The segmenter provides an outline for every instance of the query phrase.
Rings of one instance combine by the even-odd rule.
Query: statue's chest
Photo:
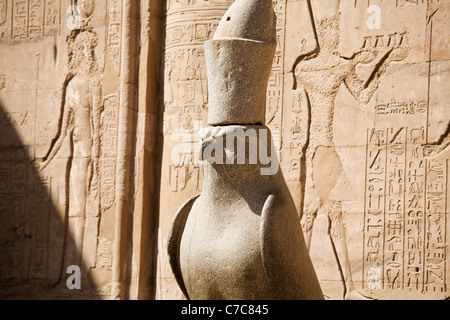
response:
[[[209,298],[212,291],[224,294],[231,288],[236,291],[245,290],[245,288],[239,288],[245,283],[257,282],[265,278],[260,249],[260,217],[249,210],[245,213],[240,212],[241,220],[231,213],[228,221],[226,217],[226,212],[224,212],[225,217],[218,219],[214,217],[208,217],[209,210],[202,210],[193,206],[184,231],[180,246],[180,260],[181,268],[188,292],[189,285],[196,283],[195,287],[204,288],[196,294],[205,294],[204,298]]]

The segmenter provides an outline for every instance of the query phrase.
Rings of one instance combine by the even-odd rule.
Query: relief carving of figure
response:
[[[294,90],[303,89],[306,93],[309,106],[309,134],[306,152],[306,180],[304,206],[304,226],[307,245],[310,246],[314,222],[318,214],[323,214],[327,216],[330,224],[330,237],[336,253],[345,284],[345,299],[362,299],[366,298],[355,289],[352,279],[347,249],[344,223],[343,219],[342,200],[333,199],[333,190],[345,174],[344,169],[333,142],[333,121],[336,96],[343,82],[355,99],[361,104],[368,104],[379,85],[380,80],[391,62],[404,60],[409,54],[408,47],[397,47],[361,49],[350,57],[344,57],[339,54],[339,40],[340,34],[339,17],[337,13],[314,20],[313,11],[309,3],[314,32],[317,43],[316,49],[311,53],[299,56],[295,62],[292,71],[294,75]],[[355,69],[360,64],[373,66],[371,76],[366,80],[359,79]]]
[[[69,144],[70,154],[68,158],[66,181],[66,187],[68,191],[68,208],[69,228],[74,234],[75,241],[82,241],[84,232],[84,223],[87,214],[91,216],[97,216],[99,207],[98,182],[99,171],[98,164],[100,149],[100,136],[99,132],[101,112],[101,83],[95,51],[98,40],[96,33],[90,30],[74,30],[68,38],[69,46],[69,70],[63,88],[63,95],[60,120],[57,135],[53,140],[47,154],[42,160],[39,170],[43,170],[53,161],[65,142]],[[82,261],[72,261],[77,264]]]

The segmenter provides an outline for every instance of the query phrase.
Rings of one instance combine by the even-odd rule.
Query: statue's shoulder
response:
[[[195,202],[201,194],[198,194],[185,202],[176,213],[171,226],[168,236],[167,249],[169,260],[170,265],[178,284],[183,292],[186,298],[189,298],[184,282],[182,275],[180,263],[180,257],[179,253],[181,240],[189,214]]]

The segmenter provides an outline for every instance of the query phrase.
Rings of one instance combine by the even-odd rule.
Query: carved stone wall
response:
[[[117,92],[103,91],[102,80],[103,69],[111,62],[104,56],[107,46],[104,13],[107,9],[106,1],[84,1],[76,13],[70,2],[57,0],[47,1],[3,1],[0,6],[1,26],[0,48],[2,57],[0,69],[5,80],[4,89],[0,92],[1,136],[2,197],[0,201],[2,208],[2,250],[0,282],[5,296],[27,296],[43,292],[43,296],[64,296],[66,270],[69,265],[78,265],[84,274],[80,296],[109,295],[108,275],[111,271],[111,246],[113,239],[107,225],[114,201],[108,189],[114,175],[109,172],[114,165],[116,133],[111,125],[117,115]],[[46,291],[55,285],[57,289]]]
[[[448,51],[447,16],[450,6],[449,1],[374,1],[336,2],[335,7],[318,10],[318,4],[312,1],[311,12],[314,17],[316,39],[320,46],[296,61],[294,72],[297,88],[306,90],[309,100],[309,143],[306,152],[306,180],[304,221],[305,233],[311,240],[311,254],[316,264],[326,294],[331,298],[354,298],[393,299],[398,298],[441,299],[448,297],[447,237],[448,163],[450,155],[447,142],[450,123],[450,110],[443,99],[449,86],[448,71]],[[328,251],[335,257],[328,260],[324,254],[324,242],[331,239]],[[334,263],[338,272],[334,279],[330,267]]]
[[[123,285],[140,276],[135,264],[129,269],[127,259],[141,260],[141,238],[132,239],[123,229],[132,224],[131,214],[135,208],[126,201],[140,194],[140,187],[130,188],[133,184],[132,165],[136,159],[149,163],[151,159],[145,155],[135,157],[133,143],[121,143],[123,137],[133,142],[136,138],[133,129],[142,116],[137,116],[138,106],[132,101],[138,88],[128,79],[133,77],[137,59],[138,37],[133,37],[138,21],[147,19],[147,25],[153,25],[149,17],[150,1],[142,1],[142,18],[138,15],[141,10],[123,0],[5,0],[0,2],[0,177],[0,239],[0,297],[25,298],[120,298],[141,296],[138,291],[148,290],[149,284],[142,285],[137,281]],[[68,272],[70,266],[78,266],[81,270],[81,290],[69,290],[65,281],[73,274]],[[148,29],[143,26],[140,32],[153,42]],[[149,41],[142,39],[139,50],[150,46]],[[136,249],[130,254],[127,249],[133,244]],[[137,222],[146,214],[136,214]],[[141,82],[157,76],[153,74]],[[148,103],[144,100],[144,111]]]
[[[274,9],[277,15],[277,48],[267,94],[267,123],[274,133],[283,172],[297,205],[312,258],[327,299],[388,299],[397,298],[442,299],[448,296],[448,204],[448,177],[450,110],[445,103],[449,85],[448,66],[448,15],[450,1],[360,1],[274,0]],[[187,199],[200,192],[199,174],[194,163],[195,149],[190,142],[195,140],[195,120],[203,121],[207,105],[206,80],[203,76],[202,48],[198,46],[198,30],[212,30],[207,27],[214,17],[212,9],[222,9],[221,1],[191,2],[172,1],[168,5],[166,36],[164,126],[165,135],[161,198],[158,291],[161,299],[180,297],[164,256],[165,239],[168,223],[180,205]],[[183,13],[175,8],[184,4]]]
[[[0,0],[0,297],[143,299],[183,299],[167,262],[166,239],[173,216],[183,202],[202,191],[202,171],[197,158],[198,130],[207,126],[208,90],[203,44],[212,37],[219,22],[233,0]],[[450,0],[273,0],[277,21],[277,46],[267,92],[266,121],[272,131],[283,172],[297,207],[310,253],[326,299],[442,299],[449,296],[448,235],[450,148],[450,42],[449,26]],[[67,268],[74,264],[81,268],[82,290],[67,289]]]

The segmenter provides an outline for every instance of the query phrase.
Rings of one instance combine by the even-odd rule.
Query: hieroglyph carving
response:
[[[285,19],[286,1],[274,0],[273,3],[275,13],[277,17],[276,29],[277,35],[277,45],[274,57],[271,73],[268,84],[266,114],[267,124],[273,128],[272,130],[280,131],[281,124],[281,112],[283,104],[284,88],[284,41],[285,43],[284,35]],[[279,144],[279,140],[274,143]]]
[[[412,291],[421,294],[446,292],[447,274],[445,262],[446,258],[447,228],[446,210],[448,206],[447,192],[448,172],[448,159],[430,158],[424,145],[425,137],[424,128],[411,129],[404,127],[396,129],[375,130],[369,131],[367,155],[365,220],[364,237],[364,263],[375,265],[382,270],[382,289],[392,289]],[[378,229],[376,240],[372,233]]]
[[[122,0],[112,0],[108,2],[108,45],[109,55],[114,67],[116,72],[119,73],[120,67],[120,54],[121,34],[121,30],[122,10],[121,12],[122,4]]]
[[[0,0],[0,41],[9,39],[16,40],[39,39],[44,37],[53,36],[60,34],[61,10],[61,0],[13,0],[9,1],[5,0]]]
[[[204,192],[186,201],[175,215],[168,238],[168,252],[172,270],[186,299],[322,299],[323,295],[313,267],[308,255],[295,206],[278,166],[278,160],[266,127],[260,124],[265,122],[267,83],[269,78],[276,46],[276,20],[271,0],[237,0],[230,7],[220,22],[212,40],[205,42],[205,55],[208,69],[209,99],[208,123],[211,127],[201,132],[201,156],[204,173]],[[270,149],[272,155],[270,168],[264,168],[262,151]],[[223,138],[227,140],[227,162],[223,163]],[[231,135],[242,142],[230,147]],[[249,147],[249,155],[245,149],[247,140]],[[255,150],[259,149],[259,163]]]
[[[4,90],[6,87],[6,75],[0,75],[0,91]]]
[[[0,0],[0,41],[6,38],[7,28],[7,18],[8,8],[8,4],[7,0]]]
[[[445,211],[448,206],[446,192],[448,177],[448,160],[430,159],[426,157],[424,127],[418,128],[400,127],[368,131],[365,203],[364,228],[364,248],[363,252],[364,270],[371,266],[375,266],[381,270],[380,290],[406,290],[418,293],[446,293],[446,237],[447,223]],[[367,276],[365,272],[363,284],[367,284]]]
[[[4,26],[7,20],[7,4],[8,6],[7,0],[1,0],[0,3],[0,26]]]
[[[402,297],[447,297],[448,268],[445,263],[448,255],[446,247],[448,227],[447,223],[448,161],[444,152],[448,145],[443,135],[437,144],[430,139],[430,131],[437,138],[448,120],[436,92],[445,86],[444,74],[436,67],[446,63],[437,59],[445,50],[433,44],[444,23],[434,18],[441,12],[441,20],[448,10],[448,1],[356,1],[352,4],[336,1],[327,8],[318,6],[319,1],[308,1],[312,24],[312,33],[317,43],[315,47],[300,45],[300,53],[292,68],[294,86],[291,112],[291,145],[285,145],[291,156],[296,156],[303,145],[305,156],[306,185],[303,216],[306,238],[310,243],[316,216],[327,217],[329,229],[320,235],[330,237],[344,284],[343,291],[346,298],[390,298],[397,293]],[[367,132],[366,144],[358,137],[343,137],[361,131],[344,128],[354,123],[341,117],[351,115],[348,106],[352,106],[369,123],[360,129]],[[405,21],[400,9],[394,14],[389,8],[403,8],[413,11],[419,4],[421,25],[413,28],[396,23],[393,17],[397,14]],[[381,21],[378,27],[362,25],[357,14],[380,5]],[[349,172],[356,159],[362,160],[362,150],[350,154],[350,149],[358,150],[365,145],[365,169]],[[348,241],[347,236],[355,237],[357,232],[361,235],[362,247]],[[429,145],[439,145],[433,157],[428,154]],[[301,162],[293,162],[292,169],[301,166]],[[358,37],[348,37],[347,32],[354,32]],[[343,29],[347,24],[360,27]],[[372,120],[365,115],[373,115],[374,124],[369,124]],[[303,126],[305,116],[308,120],[308,127]],[[337,140],[340,148],[339,155],[335,144]],[[345,207],[353,211],[346,214]],[[360,226],[363,234],[355,230]],[[360,48],[350,53],[352,47]],[[436,156],[440,151],[445,156]],[[337,106],[340,114],[336,115]]]
[[[47,177],[35,178],[28,160],[28,151],[25,147],[0,148],[0,214],[4,217],[2,221],[0,240],[0,285],[13,283],[17,281],[28,279],[36,279],[52,281],[53,273],[47,270],[48,242],[51,237],[48,227],[50,216],[50,201],[47,191],[51,189],[51,179]]]
[[[394,46],[369,48],[364,43],[360,51],[356,52],[350,57],[344,57],[339,54],[339,42],[340,28],[338,15],[330,15],[315,22],[314,27],[316,40],[318,44],[315,50],[310,54],[301,55],[294,64],[293,69],[295,77],[294,82],[294,90],[306,91],[309,110],[309,122],[306,155],[306,183],[304,216],[305,222],[305,232],[308,244],[310,242],[314,221],[317,213],[325,213],[329,218],[331,226],[330,234],[342,271],[345,282],[347,298],[355,298],[361,295],[355,290],[349,267],[349,261],[344,229],[342,205],[340,201],[334,199],[330,196],[340,180],[346,179],[342,164],[335,149],[333,139],[333,120],[336,96],[343,83],[356,100],[362,104],[368,104],[379,85],[381,79],[390,63],[394,61],[400,61],[408,57],[408,46]],[[361,64],[367,65],[373,63],[372,71],[367,79],[362,79],[357,75],[356,67]]]
[[[164,225],[164,219],[167,227],[172,218],[171,214],[163,216],[162,212],[173,212],[175,202],[177,207],[185,200],[182,194],[194,196],[202,188],[200,168],[198,162],[198,156],[195,152],[195,146],[199,140],[198,135],[199,130],[206,125],[208,106],[208,89],[206,64],[204,52],[204,41],[211,39],[224,13],[233,1],[229,0],[215,0],[211,1],[199,0],[170,0],[165,3],[167,9],[166,18],[164,64],[164,121],[163,125],[164,147],[162,174],[160,229],[158,248],[165,248],[168,230]],[[159,249],[157,279],[158,283],[157,298],[162,299],[180,298],[182,294],[177,285],[168,263],[167,255],[160,254],[166,249]],[[168,197],[175,200],[167,202]]]
[[[99,167],[100,145],[101,94],[101,78],[99,73],[95,51],[98,40],[97,34],[92,30],[86,29],[84,30],[73,30],[69,38],[69,70],[63,88],[63,98],[61,106],[61,116],[58,130],[58,134],[52,142],[51,147],[40,166],[40,170],[45,169],[49,163],[53,160],[65,141],[70,142],[69,168],[66,179],[69,192],[68,206],[69,228],[73,233],[78,248],[82,247],[86,216],[97,217],[99,214]],[[80,264],[79,256],[72,264]]]

